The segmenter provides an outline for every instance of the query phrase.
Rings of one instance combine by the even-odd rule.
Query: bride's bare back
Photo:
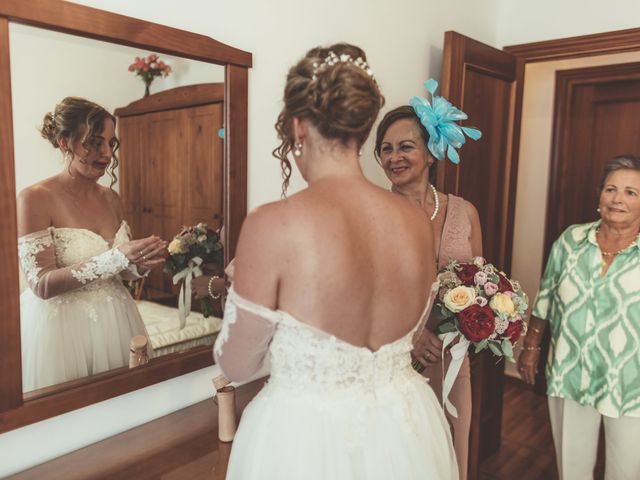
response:
[[[372,184],[362,177],[330,177],[318,182],[287,200],[262,207],[247,218],[238,248],[236,275],[238,293],[260,304],[286,311],[301,321],[330,333],[347,342],[374,350],[403,336],[416,324],[425,306],[436,271],[431,224],[423,211],[405,200]]]

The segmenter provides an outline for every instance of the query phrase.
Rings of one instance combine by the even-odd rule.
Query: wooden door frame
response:
[[[517,62],[515,68],[515,77],[505,77],[502,72],[514,70],[513,59],[506,60],[507,55],[503,55],[499,58],[486,58],[482,53],[486,47],[494,48],[473,39],[449,30],[445,35],[445,48],[441,82],[442,86],[442,95],[455,105],[464,110],[463,95],[458,95],[465,90],[466,70],[474,70],[495,78],[507,80],[517,85],[518,79]],[[517,160],[512,151],[514,142],[511,136],[506,139],[507,151],[505,157],[507,161],[507,169],[504,173],[509,182],[510,187],[503,192],[503,210],[495,214],[506,218],[499,236],[498,256],[490,260],[509,273],[511,269],[511,261],[513,229],[515,208],[515,195],[517,176],[517,164],[512,163]],[[453,193],[457,195],[465,195],[459,191],[461,169],[448,162],[444,162],[443,168],[438,168],[437,174],[437,185],[441,191]],[[480,65],[466,60],[467,56],[482,58],[484,63]],[[515,125],[516,121],[515,115],[517,111],[512,107],[509,112],[510,122]],[[452,67],[458,63],[466,66],[459,70]],[[511,96],[515,91],[515,87],[511,86]],[[515,130],[511,127],[510,134]],[[510,105],[516,105],[512,100]]]
[[[530,63],[563,60],[584,57],[616,54],[629,52],[640,51],[640,28],[622,30],[530,43],[507,46],[502,49],[516,57],[517,69],[514,135],[514,147],[512,153],[512,162],[516,169],[519,155],[520,129],[522,117],[522,106],[524,89],[525,66]],[[554,201],[556,194],[553,190],[553,184],[556,180],[553,170],[553,163],[557,158],[558,153],[555,144],[558,138],[558,126],[554,123],[553,136],[552,169],[549,179],[547,201]],[[548,254],[546,234],[546,227],[549,219],[545,219],[545,248],[543,258],[543,268]],[[554,116],[558,113],[554,109]]]
[[[551,232],[558,222],[558,210],[549,206],[559,204],[560,190],[560,178],[563,165],[568,157],[569,139],[568,125],[570,120],[569,116],[575,87],[594,83],[594,78],[604,81],[627,80],[627,79],[640,80],[640,62],[633,62],[611,65],[604,65],[585,67],[556,72],[553,118],[552,148],[550,164],[548,198],[545,225],[545,231],[543,257],[547,258],[553,243],[561,232]]]
[[[474,90],[471,73],[508,85],[498,107],[508,116],[501,121],[499,130],[484,131],[490,142],[504,143],[492,161],[499,161],[499,168],[492,170],[496,164],[492,163],[488,171],[491,178],[491,187],[495,196],[495,216],[501,220],[496,229],[492,245],[487,244],[489,236],[484,235],[484,256],[489,255],[492,262],[509,272],[512,237],[509,232],[513,230],[513,202],[509,200],[515,197],[516,177],[510,163],[512,159],[511,150],[513,125],[515,84],[517,79],[515,58],[510,54],[456,32],[448,31],[445,35],[441,81],[441,94],[455,105],[473,115],[464,103],[475,99],[470,93]],[[472,410],[468,443],[469,448],[467,477],[472,480],[478,477],[481,462],[499,449],[501,438],[502,413],[503,407],[502,389],[504,362],[497,363],[489,351],[476,354],[470,352]],[[438,166],[438,186],[443,191],[465,196],[469,200],[478,199],[478,192],[468,182],[471,170],[445,162]],[[488,225],[483,224],[484,232],[491,223],[485,215],[480,215]],[[488,124],[479,125],[472,119],[471,124],[485,130]],[[508,188],[499,189],[501,182],[508,182]],[[472,164],[483,157],[467,158]],[[475,177],[472,185],[482,185],[477,183]],[[487,189],[479,186],[480,192]]]
[[[640,51],[640,28],[607,32],[503,47],[504,51],[514,56],[516,61],[515,98],[513,111],[511,115],[513,125],[511,132],[509,159],[510,171],[508,176],[510,184],[513,188],[508,188],[506,233],[500,257],[503,261],[501,266],[508,272],[511,268],[514,218],[522,116],[525,69],[528,63],[551,61],[591,56],[606,55],[637,51]],[[464,76],[452,78],[450,64],[443,64],[443,72],[441,80],[442,94],[455,103],[456,99],[450,97],[450,86],[454,85],[453,91],[464,91]],[[437,183],[440,189],[448,190],[445,186],[455,191],[457,187],[457,173],[452,177],[445,172],[446,168],[438,169]],[[445,60],[455,61],[460,59],[464,45],[460,45],[456,42],[445,42],[445,48],[453,49],[443,55]],[[452,34],[452,32],[445,32],[445,39]]]
[[[512,174],[517,178],[521,129],[523,97],[525,85],[525,69],[527,64],[531,63],[571,59],[583,57],[615,54],[636,51],[640,51],[640,28],[623,30],[522,44],[507,46],[502,49],[516,57],[516,93],[513,135],[513,147],[511,153]],[[511,232],[511,238],[508,242],[507,251],[510,265],[513,232]],[[515,208],[515,200],[516,188],[510,201]],[[548,186],[549,196],[551,193],[551,182]],[[546,263],[546,249],[542,264]]]
[[[502,49],[516,57],[516,94],[513,137],[512,162],[513,168],[517,169],[519,154],[525,74],[526,65],[530,63],[544,62],[593,56],[609,55],[629,52],[640,51],[640,28],[629,29],[551,40],[506,46]],[[546,381],[544,373],[550,340],[549,328],[545,330],[539,364],[539,373],[536,379],[535,392],[546,396]],[[542,261],[543,270],[546,263],[548,253],[544,251]],[[552,185],[548,183],[548,196]],[[510,242],[512,243],[513,231]]]

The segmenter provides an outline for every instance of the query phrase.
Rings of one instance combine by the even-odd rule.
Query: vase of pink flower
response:
[[[145,57],[136,57],[133,63],[127,68],[131,72],[135,72],[136,75],[140,77],[145,84],[145,97],[150,94],[150,87],[155,77],[161,76],[166,77],[172,72],[171,67],[160,59],[158,55],[153,53]]]

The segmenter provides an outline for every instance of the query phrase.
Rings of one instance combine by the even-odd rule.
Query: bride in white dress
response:
[[[113,170],[118,163],[114,153],[118,144],[115,134],[115,118],[99,105],[77,97],[67,97],[50,113],[45,116],[41,134],[64,153],[65,163],[61,173],[24,189],[18,196],[18,241],[21,266],[29,287],[21,296],[21,323],[23,390],[29,391],[128,365],[130,337],[146,332],[134,301],[120,280],[138,278],[164,261],[163,253],[167,243],[155,236],[131,241],[129,227],[123,219],[122,207],[117,193],[97,183],[111,165],[110,174],[115,182]]]
[[[232,480],[253,479],[385,479],[458,479],[458,472],[448,425],[429,383],[411,367],[412,336],[420,329],[431,306],[436,269],[432,230],[423,210],[367,181],[361,171],[358,154],[384,102],[361,49],[342,44],[312,50],[288,72],[283,108],[276,125],[282,143],[274,154],[281,160],[286,186],[291,168],[286,156],[290,152],[309,187],[284,200],[260,207],[246,218],[238,243],[233,284],[227,300],[223,327],[213,349],[218,363],[227,378],[240,382],[258,371],[268,354],[272,360],[270,381],[245,410],[232,449],[227,478]]]

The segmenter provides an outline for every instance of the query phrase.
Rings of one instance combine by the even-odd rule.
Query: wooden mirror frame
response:
[[[211,349],[203,347],[154,359],[150,364],[133,369],[121,368],[61,385],[49,392],[45,389],[25,400],[22,387],[19,287],[17,240],[16,195],[14,164],[9,37],[9,23],[13,22],[73,35],[224,66],[225,70],[223,185],[224,216],[226,244],[225,264],[233,257],[241,225],[247,211],[247,175],[248,70],[252,65],[252,55],[204,36],[133,18],[59,0],[0,0],[0,258],[4,259],[0,274],[0,424],[1,433],[145,387],[213,364]]]

